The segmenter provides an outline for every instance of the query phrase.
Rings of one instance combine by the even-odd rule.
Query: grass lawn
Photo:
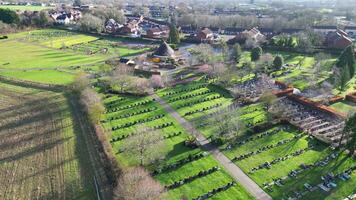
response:
[[[8,9],[12,10],[27,11],[39,11],[47,9],[51,9],[54,7],[40,6],[33,6],[17,5],[0,5],[0,8]]]
[[[75,75],[70,73],[62,72],[54,70],[22,70],[20,71],[16,70],[12,70],[10,71],[0,71],[0,75],[6,76],[19,79],[36,82],[42,83],[55,84],[67,85],[73,82]]]
[[[356,103],[347,101],[341,101],[343,102],[338,102],[331,105],[330,107],[331,107],[337,110],[345,113],[354,112],[356,111]]]
[[[141,105],[128,108],[123,108],[126,106],[153,99],[149,97],[144,97],[120,96],[116,95],[105,99],[106,106],[109,110],[116,107],[121,107],[120,111],[108,112],[103,118],[107,120],[103,124],[106,129],[111,129],[111,127],[120,125],[140,119],[145,119],[159,115],[164,114],[164,117],[143,124],[150,127],[173,121],[173,125],[159,130],[166,136],[173,133],[181,132],[181,134],[165,140],[167,151],[166,157],[162,165],[173,164],[189,155],[203,152],[199,148],[192,149],[185,146],[184,142],[188,135],[182,127],[171,117],[170,117],[160,105],[154,101]],[[179,187],[174,189],[168,190],[167,194],[170,199],[180,199],[184,195],[191,199],[203,194],[213,189],[229,183],[233,180],[222,168],[208,175],[198,178]],[[206,170],[219,165],[211,156],[207,156],[185,164],[175,169],[164,171],[154,177],[160,181],[162,185],[168,185],[174,182],[198,173],[202,170]],[[211,199],[253,199],[253,197],[248,193],[238,184],[226,190],[215,195]],[[116,154],[119,163],[125,166],[138,165],[137,161],[123,152]],[[126,135],[134,131],[137,127],[137,125],[116,130],[112,132],[112,138],[116,138],[122,135]],[[112,142],[114,152],[117,152],[126,139],[123,139],[118,141]],[[130,115],[132,117],[121,117],[123,115],[141,111],[147,109],[154,109],[143,114]],[[121,118],[116,120],[109,120],[115,116]],[[145,166],[150,170],[156,169],[152,166]]]
[[[35,30],[27,32],[23,32],[12,34],[11,33],[8,37],[11,39],[20,39],[28,42],[32,42],[37,44],[42,45],[53,48],[60,48],[64,46],[71,46],[77,44],[84,43],[96,40],[100,39],[99,38],[94,36],[77,33],[65,30],[55,29],[41,29],[39,30]]]
[[[6,41],[0,41],[0,52],[2,52],[2,56],[0,58],[0,68],[5,69],[13,69],[20,68],[18,69],[35,68],[42,68],[40,69],[49,68],[62,67],[82,65],[95,63],[100,62],[104,60],[104,58],[100,56],[89,56],[67,51],[56,50],[21,42],[13,40]]]

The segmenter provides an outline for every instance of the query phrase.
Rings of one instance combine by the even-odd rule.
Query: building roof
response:
[[[159,47],[154,53],[155,56],[172,57],[176,56],[175,55],[175,53],[173,49],[164,41],[163,41],[161,45]]]

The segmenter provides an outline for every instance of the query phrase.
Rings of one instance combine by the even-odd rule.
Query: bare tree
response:
[[[119,87],[121,93],[122,92],[123,92],[127,89],[132,86],[133,74],[133,69],[127,65],[121,64],[115,68],[111,77],[112,87],[116,87],[115,86]]]
[[[114,199],[117,200],[158,200],[163,198],[161,194],[164,190],[162,186],[150,176],[150,174],[141,167],[136,167],[134,168],[130,168],[124,171],[122,175],[119,177],[118,184],[114,192]]]
[[[142,166],[148,162],[152,163],[161,159],[164,158],[166,151],[166,144],[162,136],[159,131],[154,129],[143,126],[139,126],[135,132],[135,134],[127,139],[124,143],[122,147],[124,151],[124,153],[133,158],[139,161],[140,165]]]
[[[87,74],[83,72],[81,72],[77,74],[74,79],[73,86],[74,90],[75,90],[79,92],[83,91],[84,89],[90,85],[90,81]]]

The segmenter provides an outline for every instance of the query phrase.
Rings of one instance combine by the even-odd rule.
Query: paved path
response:
[[[261,200],[271,200],[272,198],[263,190],[251,179],[236,165],[229,159],[214,145],[210,144],[209,140],[205,138],[201,132],[195,129],[193,125],[182,117],[164,100],[154,93],[151,97],[155,98],[158,103],[174,118],[190,133],[194,135],[197,139],[201,146],[203,150],[210,152],[214,157],[233,177],[233,178],[249,191],[256,199]]]

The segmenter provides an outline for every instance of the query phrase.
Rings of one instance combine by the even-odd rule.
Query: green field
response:
[[[335,110],[340,111],[345,113],[349,113],[356,112],[356,103],[347,101],[341,101],[343,102],[338,102],[331,105],[330,107],[334,108]]]
[[[54,7],[38,6],[28,6],[22,5],[24,6],[20,5],[0,5],[0,8],[8,9],[12,10],[27,11],[39,11],[47,9],[51,9]]]
[[[80,71],[85,71],[89,73],[94,73],[98,70],[98,66],[104,64],[104,61],[111,58],[115,58],[139,54],[150,50],[150,47],[145,45],[140,47],[136,45],[137,41],[124,38],[108,38],[110,37],[100,38],[95,36],[82,34],[64,30],[54,29],[44,29],[40,30],[35,30],[28,32],[22,32],[8,35],[9,39],[0,41],[0,50],[3,54],[0,58],[0,75],[31,81],[54,84],[71,84],[76,73]],[[101,51],[106,48],[106,52]],[[134,42],[132,45],[130,42]]]
[[[130,109],[124,109],[125,107],[140,102],[153,99],[149,97],[142,97],[140,98],[128,96],[116,96],[106,98],[105,102],[109,111],[104,117],[104,127],[110,129],[115,126],[123,125],[128,122],[132,122],[141,119],[146,119],[163,114],[164,116],[158,119],[149,122],[145,122],[144,125],[151,127],[166,123],[172,122],[172,125],[159,130],[165,137],[174,133],[181,132],[181,134],[165,139],[167,146],[167,154],[162,166],[175,163],[179,160],[186,158],[190,155],[202,153],[200,148],[192,149],[185,146],[184,142],[188,134],[173,118],[168,115],[158,103],[151,101],[143,105],[135,106],[130,106]],[[168,190],[169,199],[179,199],[184,195],[190,199],[198,196],[215,188],[219,187],[232,181],[232,179],[222,168],[208,175],[198,178],[179,187],[174,189]],[[202,170],[206,170],[215,166],[220,167],[218,163],[210,156],[206,156],[197,160],[185,164],[172,170],[164,171],[154,177],[164,185],[168,185],[174,182],[198,173]],[[211,199],[254,199],[238,184],[226,190],[215,195]],[[133,132],[137,128],[137,124],[129,127],[116,130],[113,131],[111,138],[114,139]],[[118,161],[125,166],[137,165],[137,162],[123,152],[117,154]],[[119,150],[121,145],[127,139],[121,139],[117,141],[112,141],[112,145],[115,153]],[[136,114],[129,117],[119,117],[127,114],[136,112],[151,108],[154,110],[141,114]],[[121,110],[112,112],[110,110],[117,107],[121,107]],[[156,167],[148,165],[146,167],[150,170],[154,170]],[[116,116],[120,119],[109,120]]]

